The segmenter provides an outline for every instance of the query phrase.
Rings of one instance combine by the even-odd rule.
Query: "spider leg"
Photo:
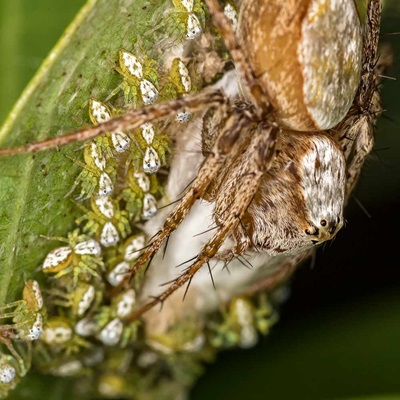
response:
[[[378,46],[380,30],[380,25],[382,8],[382,4],[381,0],[370,0],[368,4],[365,26],[364,37],[363,52],[362,71],[361,80],[358,92],[356,96],[356,103],[362,111],[368,109],[373,98],[376,87],[376,79],[377,81],[376,69],[378,53]]]
[[[0,343],[4,344],[17,361],[19,365],[21,375],[25,375],[30,366],[30,359],[31,345],[28,341],[27,344],[28,351],[27,360],[24,360],[21,356],[16,350],[11,340],[10,339],[0,335]]]
[[[212,17],[215,26],[223,39],[235,65],[235,67],[241,81],[242,86],[247,94],[251,97],[252,102],[256,109],[256,113],[260,116],[264,114],[268,104],[269,104],[268,98],[261,87],[258,83],[251,67],[247,61],[246,57],[241,45],[238,40],[232,25],[228,18],[222,10],[217,0],[204,0]]]
[[[199,171],[198,175],[189,187],[187,191],[178,204],[166,219],[162,227],[153,238],[151,243],[136,262],[131,271],[131,277],[144,265],[151,259],[161,246],[162,244],[180,224],[186,216],[196,200],[202,197],[210,183],[219,171],[225,160],[227,155],[232,152],[242,131],[249,125],[249,116],[240,112],[239,110],[235,110],[227,119],[224,126]]]
[[[0,319],[6,319],[15,317],[18,313],[16,309],[15,311],[7,313],[2,314],[0,317]]]
[[[0,343],[3,338],[4,340],[4,335],[7,335],[13,338],[15,337],[14,332],[17,324],[4,324],[0,325]]]
[[[0,343],[4,344],[8,349],[13,356],[18,360],[22,359],[21,358],[17,352],[14,347],[11,339],[13,339],[15,335],[14,336],[13,332],[11,327],[9,331],[2,332],[0,336]]]
[[[217,253],[216,258],[219,260],[227,261],[231,261],[233,258],[237,258],[241,263],[248,267],[245,263],[240,260],[240,255],[244,253],[249,249],[255,249],[254,244],[246,231],[245,227],[243,225],[241,220],[232,234],[233,239],[235,243],[233,247]]]
[[[25,304],[27,303],[23,300],[18,300],[4,305],[2,306],[0,306],[0,313],[1,313],[8,309],[15,307],[17,307]],[[3,316],[0,314],[0,319],[6,318],[8,317]]]
[[[273,159],[279,128],[272,126],[267,127],[260,124],[252,139],[250,145],[253,155],[248,165],[248,173],[244,173],[241,180],[238,184],[238,193],[235,197],[230,207],[225,220],[221,222],[216,233],[214,235],[203,248],[196,258],[195,262],[180,276],[174,281],[170,287],[159,296],[154,299],[132,314],[129,320],[135,320],[155,306],[164,302],[167,298],[188,281],[190,282],[195,274],[203,265],[208,263],[216,254],[225,241],[235,228],[239,225],[242,218],[259,187],[260,182],[265,172],[270,166]]]
[[[351,194],[358,179],[365,161],[372,150],[374,145],[374,122],[367,116],[363,116],[352,125],[347,133],[350,137],[354,137],[354,140],[352,148],[352,157],[348,162],[347,169],[346,198]]]
[[[145,107],[129,112],[122,116],[107,121],[94,126],[91,126],[53,138],[27,145],[8,149],[0,149],[0,157],[3,156],[38,152],[77,142],[82,142],[96,137],[103,134],[124,130],[132,130],[147,122],[156,121],[174,115],[181,109],[188,108],[194,112],[208,108],[217,106],[225,102],[225,97],[220,91],[210,90],[205,90],[196,94],[190,95],[166,102]]]
[[[344,122],[342,126],[344,134],[339,141],[348,160],[346,193],[348,197],[352,191],[360,175],[362,167],[366,159],[372,150],[374,145],[374,127],[377,119],[382,111],[378,87],[378,76],[387,66],[387,62],[381,62],[378,58],[378,46],[382,5],[380,0],[370,0],[368,4],[366,19],[364,36],[362,72],[360,85],[355,100],[353,108]]]

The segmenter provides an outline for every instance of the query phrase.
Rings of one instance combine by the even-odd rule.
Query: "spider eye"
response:
[[[323,218],[320,222],[320,225],[324,227],[325,226],[327,225],[327,221],[324,219]]]
[[[309,229],[306,229],[305,232],[307,235],[311,235],[311,233]]]

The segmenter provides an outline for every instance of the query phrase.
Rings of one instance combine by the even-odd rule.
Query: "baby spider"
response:
[[[206,339],[202,327],[202,323],[194,318],[189,318],[182,324],[171,327],[168,331],[161,334],[149,335],[146,339],[147,344],[161,355],[167,356],[173,356],[177,352],[188,352],[192,353],[199,352],[203,349],[206,343]]]
[[[101,302],[102,294],[102,290],[92,285],[85,282],[79,281],[76,287],[73,291],[63,289],[55,288],[50,289],[48,292],[51,297],[51,304],[62,307],[69,308],[74,316],[81,318],[86,314],[88,310],[94,308]]]
[[[103,153],[107,154],[108,158],[110,157],[110,150],[111,144],[116,153],[121,153],[125,152],[129,148],[131,141],[128,135],[123,132],[115,132],[110,134],[111,143],[108,140],[107,136],[103,136],[104,142],[97,143],[99,148],[98,150],[102,156],[103,160],[106,157]],[[108,120],[112,118],[112,114],[110,110],[107,105],[93,98],[89,100],[89,115],[91,120],[93,124],[97,124]],[[96,163],[99,169],[101,169]]]
[[[186,66],[184,62],[179,58],[175,58],[172,62],[170,70],[170,74],[168,79],[168,83],[162,88],[162,98],[166,100],[174,99],[185,95],[191,92],[193,88],[192,85],[192,80],[189,71]],[[177,122],[183,123],[188,122],[192,117],[192,113],[188,110],[184,110],[177,113],[175,118]]]
[[[170,139],[168,135],[164,133],[156,132],[158,131],[157,127],[150,123],[146,123],[141,126],[139,131],[135,132],[132,136],[134,140],[137,150],[140,155],[139,158],[134,151],[135,156],[128,159],[135,171],[143,170],[145,173],[152,174],[157,173],[160,167],[167,164],[167,156],[170,152]]]
[[[48,319],[47,323],[40,340],[48,346],[55,350],[56,353],[65,352],[66,355],[74,354],[79,352],[81,348],[90,348],[91,344],[83,339],[78,335],[74,331],[70,321],[64,317],[55,316]]]
[[[19,381],[19,377],[17,372],[19,367],[18,363],[14,357],[10,355],[7,355],[0,353],[0,398],[6,398],[10,390],[14,389]]]
[[[170,46],[171,37],[174,38],[177,43],[181,43],[186,40],[191,41],[197,39],[202,33],[205,21],[205,13],[201,0],[172,0],[173,8],[168,9],[166,12],[159,16],[163,21],[157,27],[163,27],[164,37],[159,45],[162,47],[166,47],[165,41]],[[152,29],[150,33],[155,30],[157,29]]]
[[[7,398],[10,391],[14,389],[17,384],[19,383],[20,379],[26,375],[30,368],[31,360],[31,349],[29,345],[27,350],[21,350],[24,356],[23,359],[18,353],[17,356],[6,354],[0,351],[0,398]]]
[[[114,346],[119,343],[124,348],[131,338],[135,337],[137,328],[137,323],[126,322],[125,320],[132,312],[136,302],[136,294],[134,289],[128,289],[112,299],[111,305],[101,307],[94,317],[96,324],[100,329],[98,332],[97,336],[100,341],[107,346]]]
[[[257,342],[258,332],[266,334],[277,318],[273,311],[272,307],[269,303],[265,293],[262,293],[259,297],[259,303],[256,307],[247,297],[240,296],[233,298],[227,308],[222,310],[222,321],[218,323],[211,323],[211,330],[213,331],[212,342],[216,348],[238,346],[242,348],[246,348],[254,346]]]
[[[85,214],[76,221],[80,224],[84,221],[87,221],[82,230],[88,234],[96,237],[101,245],[106,248],[115,246],[121,239],[126,237],[131,231],[127,212],[124,210],[120,210],[117,202],[107,197],[95,196],[91,200],[91,206],[93,211],[89,211],[83,206],[76,202],[77,206],[83,210]]]
[[[105,197],[111,195],[114,189],[114,183],[116,172],[112,163],[107,163],[106,158],[101,155],[97,142],[94,141],[85,147],[84,156],[85,163],[75,160],[76,163],[82,167],[82,171],[77,178],[74,184],[67,194],[68,195],[73,192],[80,184],[81,188],[81,192],[77,199],[82,200],[90,197],[94,194]]]
[[[15,301],[0,307],[0,321],[5,320],[12,319],[12,323],[7,323],[0,325],[0,342],[6,346],[11,354],[11,356],[3,356],[0,352],[0,397],[2,394],[2,389],[12,389],[18,381],[14,380],[25,375],[30,368],[31,360],[31,342],[39,339],[43,332],[43,328],[46,321],[47,312],[44,306],[42,294],[38,282],[34,280],[29,280],[25,282],[22,296],[22,300]],[[2,363],[7,361],[18,363],[18,368],[9,369]],[[13,341],[20,342],[26,343],[13,343]],[[18,371],[17,378],[15,376]]]
[[[155,176],[149,176],[142,172],[136,172],[131,166],[128,171],[128,177],[129,187],[123,190],[118,197],[126,202],[126,210],[128,213],[130,219],[137,220],[141,219],[146,220],[154,216],[157,210],[157,203],[154,194],[158,194],[160,190],[159,185]]]
[[[152,104],[157,100],[159,93],[157,87],[156,89],[158,79],[157,72],[157,64],[154,60],[148,59],[144,57],[140,58],[136,55],[122,49],[119,53],[119,61],[120,67],[115,69],[123,76],[124,80],[120,87],[116,90],[122,89],[124,93],[124,99],[126,104],[131,103],[136,107],[141,102],[146,105]]]
[[[77,287],[79,278],[88,281],[93,277],[99,279],[99,270],[103,270],[103,261],[101,255],[102,251],[99,243],[85,235],[79,234],[78,229],[69,234],[67,239],[63,238],[49,238],[68,243],[68,246],[59,247],[49,252],[44,260],[42,268],[43,272],[47,274],[53,274],[56,279],[62,279],[62,286],[66,287],[72,283],[72,287]],[[72,281],[70,278],[70,273],[72,273]]]
[[[145,235],[141,233],[139,233],[127,238],[123,246],[120,246],[120,250],[121,254],[114,259],[110,261],[110,269],[106,277],[109,284],[115,287],[122,283],[123,280],[129,276],[129,272],[131,268],[131,263],[135,261],[140,255],[140,251],[144,248],[146,240]]]
[[[190,283],[197,271],[215,257],[229,260],[246,252],[292,256],[334,237],[343,223],[343,207],[373,142],[373,128],[379,112],[376,67],[381,8],[381,0],[369,0],[364,36],[354,0],[289,0],[283,3],[279,0],[244,0],[241,5],[239,23],[236,32],[216,0],[206,0],[209,12],[232,58],[240,84],[240,94],[231,100],[218,90],[206,89],[199,93],[136,110],[93,127],[85,128],[60,137],[14,149],[0,151],[0,155],[39,151],[73,142],[91,139],[108,132],[132,130],[146,123],[169,117],[184,109],[195,111],[208,110],[204,118],[202,135],[204,160],[194,180],[132,268],[132,275],[145,266],[186,217],[197,199],[206,199],[214,204],[215,233],[193,260],[192,264],[163,293],[130,315],[132,320],[164,301],[185,283]],[[222,252],[221,246],[230,243]]]
[[[11,339],[22,341],[34,341],[39,339],[43,331],[43,326],[46,316],[46,310],[44,307],[42,294],[38,282],[34,280],[28,280],[25,284],[23,291],[22,300],[15,301],[0,307],[0,320],[12,318],[13,324],[6,324],[0,325],[0,341],[8,346],[13,355],[17,358],[9,341]]]

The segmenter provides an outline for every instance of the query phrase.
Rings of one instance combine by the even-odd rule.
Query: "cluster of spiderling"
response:
[[[146,237],[135,224],[150,219],[157,211],[157,197],[162,193],[157,174],[162,167],[166,167],[171,143],[169,135],[159,125],[146,123],[133,132],[116,132],[100,137],[85,145],[81,172],[71,192],[77,192],[76,204],[82,211],[82,216],[77,219],[77,228],[65,238],[52,238],[67,243],[49,252],[43,263],[42,270],[49,277],[48,301],[49,317],[39,344],[35,348],[39,360],[36,364],[41,371],[62,376],[72,376],[84,374],[97,363],[102,365],[108,349],[125,348],[137,343],[138,322],[133,323],[128,320],[136,305],[136,294],[140,286],[140,277],[137,277],[131,288],[113,296],[113,289],[123,281],[146,243]],[[119,65],[115,70],[123,77],[120,86],[109,96],[108,101],[122,90],[124,105],[134,107],[149,105],[158,100],[165,100],[164,92],[170,96],[176,81],[175,71],[163,78],[157,63],[145,54],[138,44],[134,51],[120,50],[119,55]],[[92,123],[97,124],[110,119],[122,111],[100,100],[91,98],[89,102],[89,116]],[[184,63],[180,60],[181,79],[189,82],[185,87],[191,90],[190,77]]]
[[[84,388],[102,398],[128,398],[154,388],[161,378],[188,385],[201,373],[200,363],[213,360],[216,350],[236,346],[246,348],[255,344],[259,333],[266,334],[277,317],[264,293],[252,300],[244,296],[235,297],[218,313],[211,315],[205,320],[194,317],[185,319],[162,334],[145,334],[138,323],[127,323],[126,319],[135,307],[136,291],[134,287],[107,299],[107,285],[114,287],[122,281],[131,261],[135,259],[136,250],[144,245],[144,237],[141,233],[127,240],[121,248],[113,263],[114,267],[106,274],[104,279],[98,279],[90,272],[85,276],[85,265],[99,265],[98,245],[91,239],[82,241],[74,234],[68,239],[70,244],[51,251],[43,264],[53,276],[53,285],[46,290],[45,302],[50,315],[47,319],[42,296],[37,282],[32,280],[26,282],[22,300],[7,305],[2,308],[2,319],[12,318],[12,323],[2,326],[2,342],[9,348],[9,354],[0,353],[0,398],[5,398],[29,370],[31,361],[31,342],[36,341],[33,351],[34,366],[43,373],[59,376],[76,377],[80,392]],[[80,265],[77,282],[75,284],[75,271],[69,268],[73,265]],[[57,274],[68,269],[71,273]],[[160,393],[164,390],[161,384]]]
[[[193,115],[185,109],[163,125],[147,123],[134,131],[109,133],[84,145],[83,161],[78,161],[82,169],[69,193],[76,197],[74,201],[82,211],[82,216],[77,219],[77,227],[64,238],[49,238],[63,243],[47,254],[40,268],[46,277],[45,303],[38,282],[30,279],[25,284],[22,300],[0,307],[0,340],[4,351],[0,355],[0,398],[4,397],[30,369],[31,351],[36,368],[42,372],[58,376],[85,376],[84,382],[96,387],[99,396],[114,398],[128,396],[153,386],[167,370],[170,379],[188,384],[188,379],[194,379],[199,373],[198,363],[208,359],[219,348],[234,346],[247,347],[255,343],[257,332],[266,333],[275,317],[265,297],[257,304],[244,297],[234,299],[221,314],[202,322],[184,321],[162,335],[146,336],[139,322],[130,322],[129,318],[135,309],[143,277],[137,274],[130,288],[115,295],[113,290],[123,282],[148,240],[137,224],[153,217],[157,211],[157,200],[162,194],[159,170],[168,167],[171,139],[167,132],[171,126],[187,123]],[[114,69],[122,76],[122,83],[104,100],[89,98],[89,118],[93,124],[104,122],[121,113],[125,106],[138,107],[187,95],[196,89],[187,65],[188,60],[176,57],[162,66],[145,53],[138,42],[131,51],[123,49],[119,53],[119,65]],[[199,0],[173,0],[173,8],[168,11],[169,18],[173,20],[179,40],[193,40],[201,34],[205,21],[205,12]],[[233,21],[238,18],[233,3],[227,1],[225,11]],[[122,92],[120,96],[114,106],[109,102]],[[36,345],[31,349],[32,340]]]
[[[252,301],[244,296],[238,296],[232,300],[226,310],[222,310],[222,322],[216,323],[210,322],[209,327],[214,333],[211,340],[212,345],[217,348],[227,348],[235,346],[243,348],[248,348],[253,346],[257,343],[258,337],[258,333],[267,334],[272,326],[277,320],[277,315],[267,298],[266,293],[261,293],[256,301]]]

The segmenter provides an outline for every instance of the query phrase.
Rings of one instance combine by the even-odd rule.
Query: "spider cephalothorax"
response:
[[[373,142],[373,125],[377,116],[371,117],[379,108],[376,80],[377,45],[381,7],[380,0],[369,0],[364,36],[354,0],[243,0],[241,8],[237,35],[216,0],[206,0],[209,12],[234,62],[242,93],[232,100],[218,90],[209,89],[164,103],[154,104],[61,137],[15,149],[0,151],[0,155],[29,151],[38,151],[80,140],[88,140],[104,133],[132,130],[146,123],[172,116],[184,108],[195,112],[209,109],[204,119],[203,140],[204,160],[194,180],[132,268],[132,275],[145,266],[185,218],[196,200],[205,199],[214,202],[215,233],[194,259],[193,263],[159,296],[132,314],[131,319],[135,319],[157,304],[161,303],[185,283],[190,281],[197,271],[213,257],[235,257],[246,252],[284,253],[290,255],[332,238],[343,224],[343,206]],[[220,251],[227,239],[233,239],[233,247]]]
[[[315,135],[290,131],[283,131],[280,136],[277,153],[271,167],[261,180],[259,188],[249,206],[241,218],[241,222],[233,234],[236,244],[231,251],[232,256],[250,251],[264,251],[271,255],[283,253],[295,253],[332,238],[343,225],[343,209],[345,190],[345,159],[339,146],[329,136],[321,134]],[[218,226],[227,218],[228,206],[238,194],[237,183],[243,173],[243,153],[224,167],[218,176],[214,185],[211,185],[204,198],[215,203],[215,221]],[[244,153],[246,159],[250,158],[248,154]]]

